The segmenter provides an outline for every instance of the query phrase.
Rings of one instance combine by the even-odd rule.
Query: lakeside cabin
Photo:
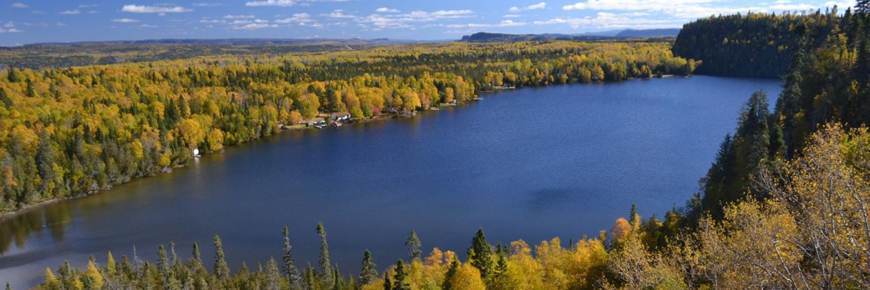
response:
[[[349,121],[351,118],[351,114],[347,112],[339,112],[335,113],[330,114],[330,121],[334,122],[338,122]]]

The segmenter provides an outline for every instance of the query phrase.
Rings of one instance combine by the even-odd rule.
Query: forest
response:
[[[803,44],[807,49],[820,47],[835,28],[842,30],[853,40],[859,31],[855,24],[850,27],[846,24],[853,16],[850,8],[843,17],[838,17],[839,13],[835,5],[831,11],[787,12],[776,14],[757,13],[721,15],[704,18],[685,24],[674,43],[673,50],[674,54],[682,57],[703,60],[705,64],[698,67],[696,73],[714,75],[750,77],[771,77],[780,78],[788,71],[792,56]]]
[[[470,102],[481,91],[503,88],[586,82],[619,81],[631,78],[650,78],[667,74],[690,74],[695,62],[672,56],[667,42],[610,43],[556,42],[483,44],[449,43],[414,45],[383,46],[362,50],[279,55],[217,56],[160,62],[64,68],[22,69],[12,67],[4,70],[0,83],[0,212],[13,211],[42,201],[87,195],[139,177],[154,175],[188,163],[192,158],[194,149],[206,154],[266,136],[333,112],[347,112],[356,120],[402,116],[448,104]]]
[[[393,264],[379,274],[372,253],[362,253],[358,276],[345,276],[330,262],[326,231],[321,223],[315,228],[321,239],[320,259],[316,267],[298,268],[293,259],[288,228],[284,230],[284,245],[279,262],[273,259],[252,269],[244,265],[231,269],[226,263],[220,237],[214,237],[214,268],[204,269],[198,244],[186,263],[175,254],[175,245],[157,248],[159,259],[153,264],[123,257],[119,263],[109,253],[104,262],[92,257],[83,271],[64,264],[54,270],[46,268],[42,289],[215,289],[693,289],[870,289],[870,204],[870,131],[867,126],[870,110],[870,3],[860,0],[858,6],[843,13],[834,11],[794,15],[793,42],[783,78],[783,90],[772,109],[765,91],[755,92],[743,106],[734,134],[725,136],[715,160],[702,180],[698,193],[683,206],[667,212],[662,219],[655,215],[643,219],[633,207],[625,218],[618,218],[610,230],[565,245],[558,237],[532,246],[521,240],[505,245],[488,242],[482,228],[473,235],[464,260],[457,253],[433,248],[424,257],[421,239],[412,231],[406,241],[408,259],[377,262]],[[781,16],[753,14],[747,16],[715,17],[701,21],[727,35],[743,34],[764,35],[770,31],[755,31],[746,27],[765,30],[769,21]],[[500,84],[491,82],[491,70],[463,70],[459,64],[452,73],[472,83],[469,92]],[[571,72],[566,77],[538,78],[518,77],[511,83],[505,70],[501,85],[540,85],[572,81]],[[690,60],[664,70],[657,66],[651,74],[674,72],[683,67],[687,73],[695,61]],[[831,28],[821,35],[812,27],[811,19],[826,19]],[[714,41],[710,51],[727,52],[732,42]],[[747,46],[747,55],[763,55],[769,48]],[[429,56],[432,63],[443,63],[446,59]],[[610,72],[597,79],[616,80]],[[557,42],[533,45],[558,46],[569,44]],[[449,50],[454,44],[445,44],[440,48]],[[709,62],[701,57],[702,66]]]

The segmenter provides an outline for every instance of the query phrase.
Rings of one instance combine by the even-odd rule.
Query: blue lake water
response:
[[[357,273],[364,251],[369,248],[381,269],[406,256],[404,241],[411,229],[416,230],[427,252],[434,246],[464,254],[476,229],[483,227],[491,243],[523,239],[531,244],[558,236],[565,242],[610,228],[616,218],[626,216],[633,202],[644,217],[680,206],[698,190],[698,180],[706,173],[725,134],[734,130],[741,105],[755,89],[766,89],[773,103],[780,90],[779,80],[697,76],[604,84],[570,85],[523,89],[483,95],[483,102],[419,114],[416,118],[347,125],[336,129],[292,131],[211,155],[172,173],[134,181],[94,196],[40,206],[22,214],[0,220],[0,282],[9,281],[16,290],[39,284],[46,267],[54,269],[66,259],[78,267],[85,264],[89,254],[104,262],[106,253],[131,256],[135,245],[141,258],[154,262],[158,245],[174,241],[183,260],[189,258],[193,241],[200,244],[207,267],[211,267],[214,234],[221,235],[231,269],[235,271],[244,260],[254,269],[256,264],[281,255],[283,225],[289,226],[298,266],[317,263],[319,241],[314,227],[321,220],[326,228],[333,262],[345,273]]]

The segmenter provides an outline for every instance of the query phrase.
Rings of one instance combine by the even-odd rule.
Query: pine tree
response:
[[[193,251],[192,256],[190,260],[191,265],[192,263],[192,267],[196,271],[202,268],[203,266],[200,251],[198,245],[198,243],[194,242],[193,247]]]
[[[632,204],[629,217],[629,223],[635,231],[639,229],[641,221],[641,219],[637,211],[636,204]],[[569,244],[570,248],[571,244]]]
[[[0,102],[4,105],[6,109],[10,109],[14,106],[14,102],[13,101],[9,96],[5,89],[4,88],[0,88]]]
[[[327,234],[323,226],[322,222],[319,222],[316,230],[319,235],[321,239],[320,258],[320,271],[321,279],[327,284],[325,285],[331,286],[333,282],[332,272],[330,259],[327,240]]]
[[[10,83],[15,83],[19,81],[18,73],[16,68],[11,66],[9,66],[7,70],[7,76]]]
[[[481,227],[476,233],[472,240],[472,246],[468,251],[468,259],[469,263],[480,271],[481,278],[486,281],[492,269],[491,250],[491,245],[486,240],[484,232]]]
[[[392,290],[392,284],[390,280],[390,278],[385,276],[384,280],[383,289],[386,290]]]
[[[393,286],[392,290],[410,290],[410,284],[406,280],[407,273],[404,268],[404,262],[400,258],[397,262],[395,270]]]
[[[164,278],[168,278],[169,274],[170,267],[169,262],[167,255],[167,253],[163,245],[158,246],[158,256],[157,267],[161,274]]]
[[[294,260],[292,254],[292,247],[290,243],[289,236],[289,229],[285,226],[283,231],[284,237],[284,250],[283,258],[284,266],[283,266],[285,274],[288,278],[291,288],[297,289],[302,287],[302,278],[298,269],[295,265]]]
[[[7,282],[6,285],[5,289],[8,290],[12,290],[12,289],[9,282]]]
[[[450,267],[449,267],[447,272],[446,272],[441,286],[442,290],[462,290],[460,289],[454,289],[452,284],[452,280],[455,276],[460,267],[458,259],[454,259],[451,263]]]
[[[105,281],[93,261],[94,260],[89,260],[86,270],[84,274],[85,278],[85,286],[89,289],[101,289]]]
[[[363,285],[367,285],[377,279],[378,273],[376,268],[376,264],[373,261],[370,251],[366,249],[362,263],[362,268],[359,276],[360,284]]]
[[[180,264],[177,254],[175,250],[175,246],[174,242],[171,241],[169,244],[170,250],[170,265],[176,265]]]
[[[857,0],[856,6],[855,7],[857,11],[864,13],[870,13],[870,0]]]
[[[214,273],[215,277],[219,280],[226,280],[230,275],[230,271],[225,258],[221,240],[217,234],[214,238],[215,252],[215,256]]]
[[[32,98],[36,97],[36,93],[31,80],[29,78],[26,82],[26,96],[30,98]]]
[[[266,265],[266,279],[265,290],[280,290],[280,276],[278,267],[277,263],[274,258],[270,258]]]
[[[421,259],[421,253],[422,255],[421,246],[421,242],[414,230],[412,230],[408,238],[406,239],[405,244],[408,249],[409,253],[409,261],[413,261],[417,259]]]

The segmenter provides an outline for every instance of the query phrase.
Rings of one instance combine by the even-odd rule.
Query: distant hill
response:
[[[681,29],[659,29],[637,30],[627,29],[629,30],[618,30],[595,32],[580,34],[508,34],[481,32],[470,35],[463,36],[460,41],[467,42],[511,42],[534,41],[557,41],[561,40],[570,41],[592,41],[615,40],[634,38],[647,38],[676,37]]]
[[[624,30],[616,34],[615,37],[631,38],[646,37],[676,37],[679,33],[681,29],[679,28],[668,28],[666,29],[646,29],[640,30],[630,29]]]

